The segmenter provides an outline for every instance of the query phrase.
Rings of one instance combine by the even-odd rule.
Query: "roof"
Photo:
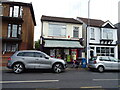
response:
[[[76,17],[85,23],[86,24],[92,26],[98,27],[102,27],[102,26],[105,22],[101,20],[94,19],[90,19],[86,18]]]
[[[120,22],[114,25],[114,26],[119,29],[120,27]]]
[[[42,21],[46,21],[57,22],[70,23],[78,24],[82,24],[83,23],[73,18],[68,18],[60,17],[48,16],[42,15],[41,20]]]
[[[36,22],[34,12],[33,8],[32,3],[28,3],[18,2],[7,1],[3,1],[2,4],[7,4],[14,5],[18,5],[19,7],[19,5],[23,6],[27,6],[31,8],[30,9],[33,21],[35,26],[36,26]]]

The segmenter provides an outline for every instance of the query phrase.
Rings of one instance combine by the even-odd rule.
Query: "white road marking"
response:
[[[102,88],[102,86],[87,86],[85,87],[79,87],[82,88]]]
[[[105,81],[116,80],[120,80],[120,79],[93,79],[93,81]]]
[[[2,83],[31,83],[44,82],[58,82],[60,80],[33,80],[29,81],[0,81],[0,85]]]

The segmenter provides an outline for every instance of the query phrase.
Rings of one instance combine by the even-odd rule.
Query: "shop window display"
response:
[[[112,47],[97,47],[96,50],[97,56],[113,56],[114,58],[114,48]]]

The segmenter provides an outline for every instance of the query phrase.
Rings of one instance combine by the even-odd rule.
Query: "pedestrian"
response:
[[[72,68],[73,66],[73,68],[76,67],[76,55],[74,53],[72,56],[73,62]]]

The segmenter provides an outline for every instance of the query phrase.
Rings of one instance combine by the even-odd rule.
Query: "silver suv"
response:
[[[14,69],[12,70],[16,73],[20,73],[24,71],[26,69],[52,69],[54,72],[59,73],[65,70],[65,69],[67,65],[65,61],[61,59],[52,58],[46,54],[40,51],[30,50],[24,50],[22,51],[18,51],[11,56],[8,60],[8,62],[7,67],[11,69]]]
[[[93,57],[89,60],[88,67],[88,68],[92,70],[96,69],[100,72],[103,72],[105,70],[120,70],[120,61],[117,59],[113,57],[109,56],[96,56],[98,57]]]

